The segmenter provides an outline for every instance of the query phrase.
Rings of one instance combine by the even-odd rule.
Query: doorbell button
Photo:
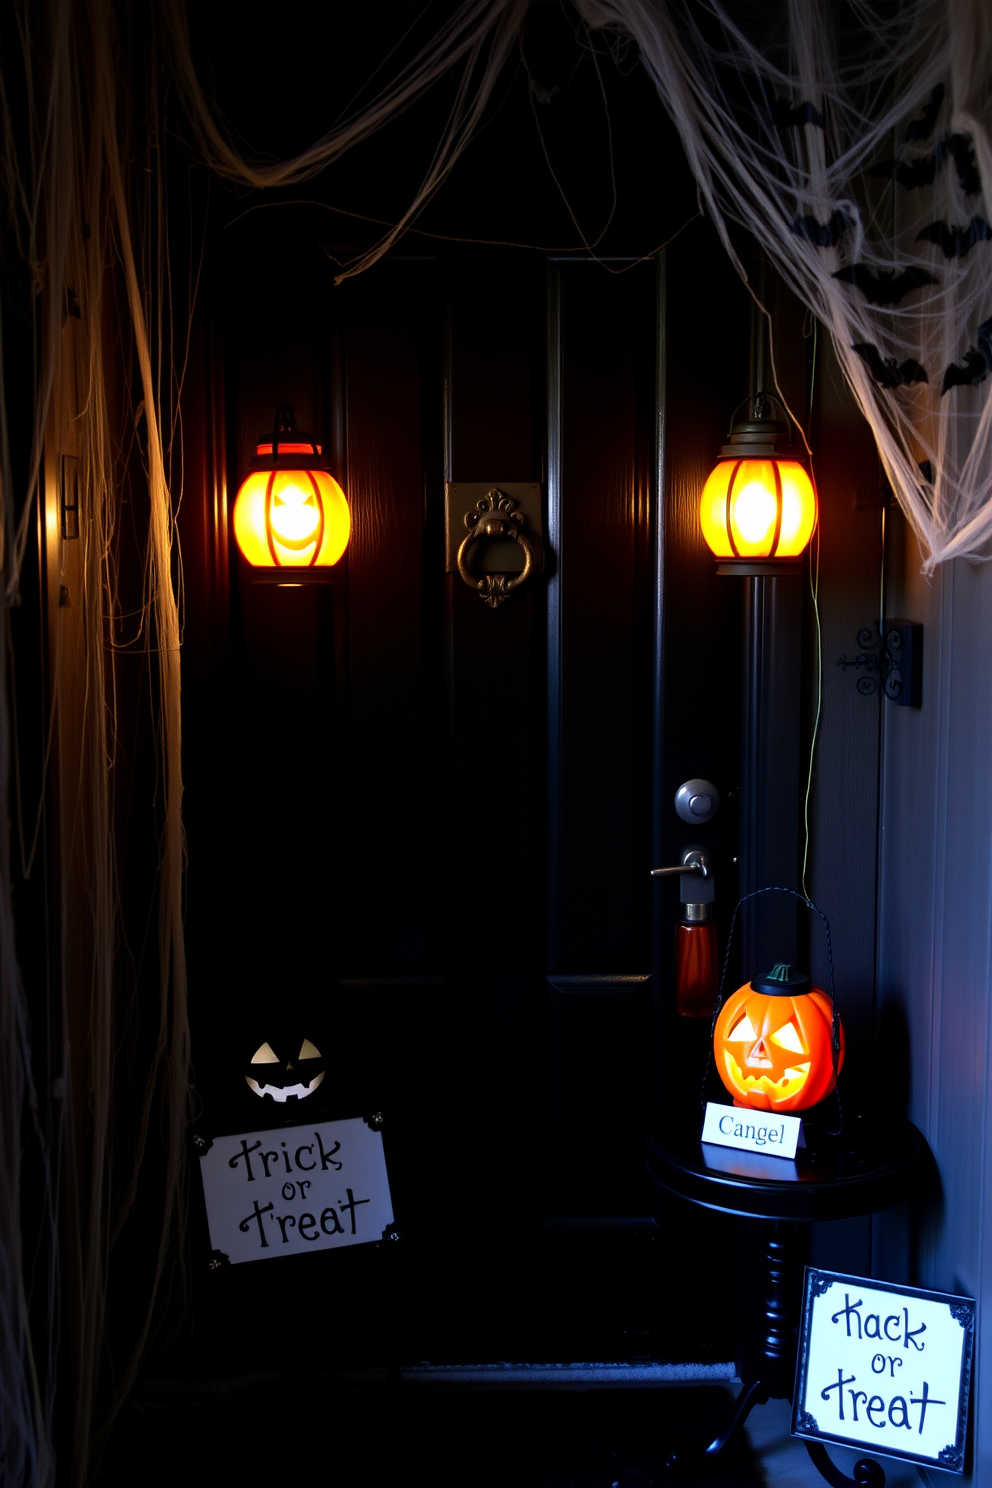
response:
[[[681,785],[675,796],[675,810],[680,819],[691,824],[696,824],[709,821],[714,817],[719,807],[720,800],[719,793],[714,785],[708,781],[698,778],[693,778]]]

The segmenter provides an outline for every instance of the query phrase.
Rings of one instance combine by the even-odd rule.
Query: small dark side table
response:
[[[683,1114],[648,1139],[648,1173],[656,1185],[691,1202],[724,1213],[761,1222],[764,1293],[761,1349],[742,1369],[743,1386],[730,1425],[704,1449],[669,1454],[668,1466],[676,1475],[690,1476],[711,1466],[743,1426],[752,1408],[771,1399],[792,1399],[801,1293],[798,1264],[801,1253],[799,1227],[814,1221],[846,1219],[873,1214],[923,1192],[936,1171],[928,1146],[919,1131],[906,1120],[882,1120],[846,1115],[839,1137],[809,1127],[807,1148],[798,1150],[795,1162],[706,1145],[700,1141],[701,1115],[697,1109],[687,1122]],[[853,1484],[869,1488],[884,1488],[885,1474],[879,1463],[867,1458],[858,1462],[850,1480],[831,1461],[822,1443],[805,1443],[817,1471],[835,1488]]]

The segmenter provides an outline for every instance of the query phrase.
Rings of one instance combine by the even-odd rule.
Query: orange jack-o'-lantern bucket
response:
[[[713,1052],[718,1074],[737,1105],[763,1111],[788,1112],[807,1110],[832,1093],[844,1059],[844,1034],[838,1018],[836,1051],[834,1045],[834,1009],[831,995],[812,985],[810,977],[786,964],[780,964],[740,987],[723,1003],[714,1025]]]

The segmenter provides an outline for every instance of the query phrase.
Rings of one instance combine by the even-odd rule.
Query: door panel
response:
[[[651,492],[657,326],[655,263],[611,265],[612,275],[592,261],[554,264],[551,281],[555,335],[551,392],[561,433],[551,483],[558,563],[549,649],[550,698],[556,754],[550,764],[558,831],[552,860],[553,906],[549,961],[554,971],[645,971],[649,954],[651,611]]]
[[[358,278],[344,289],[342,366],[346,368],[347,489],[353,513],[353,534],[346,560],[347,599],[342,747],[344,764],[338,829],[330,846],[340,885],[340,913],[334,917],[338,947],[333,969],[350,980],[436,975],[427,862],[436,853],[437,793],[442,771],[434,746],[433,718],[440,703],[440,662],[437,653],[439,611],[425,556],[437,542],[440,523],[424,501],[428,480],[437,479],[437,353],[440,337],[428,318],[428,306],[437,300],[436,269],[431,263],[387,263],[381,276]],[[435,406],[430,406],[432,369]]]
[[[643,1130],[648,1067],[645,1034],[650,1025],[650,979],[646,976],[549,978],[549,1175],[546,1199],[549,1218],[569,1217],[578,1220],[629,1217],[643,1219],[650,1211],[640,1137]]]
[[[549,1189],[546,1198],[552,1216],[629,1216],[649,1214],[640,1147],[647,1087],[644,1054],[651,1018],[649,863],[651,823],[652,463],[657,325],[655,264],[612,264],[613,274],[587,259],[549,265],[549,529],[557,560],[548,595],[549,821]]]
[[[543,677],[544,579],[539,574],[497,609],[490,608],[455,574],[445,574],[443,547],[432,554],[432,584],[444,595],[443,634],[438,638],[445,665],[445,705],[434,735],[445,773],[435,882],[441,935],[440,953],[448,973],[442,1085],[449,1119],[444,1124],[452,1234],[472,1237],[467,1250],[458,1242],[463,1297],[484,1330],[507,1317],[526,1284],[512,1259],[515,1241],[532,1230],[540,1199],[534,1160],[539,1091],[535,970],[540,963],[544,865]],[[447,264],[444,443],[449,481],[539,481],[543,435],[542,283],[539,262],[482,252]],[[444,492],[438,484],[428,498],[443,512]],[[482,1263],[490,1280],[481,1290],[473,1270]]]

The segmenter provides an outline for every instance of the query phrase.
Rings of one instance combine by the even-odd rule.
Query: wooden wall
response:
[[[974,1455],[970,1482],[992,1481],[992,1338],[981,1326],[983,1304],[992,1307],[989,1195],[992,1190],[992,1148],[988,1142],[990,1043],[990,901],[992,886],[992,689],[989,685],[992,569],[959,561],[941,568],[928,581],[922,575],[919,549],[900,518],[891,525],[888,613],[924,622],[923,708],[888,708],[884,718],[879,901],[879,1029],[907,1046],[907,1110],[927,1138],[937,1159],[942,1194],[917,1223],[906,1224],[898,1212],[875,1221],[875,1263],[879,1273],[978,1298],[979,1313],[973,1407]]]
[[[981,1334],[982,1303],[992,1305],[990,1113],[992,942],[992,567],[957,561],[924,578],[921,552],[896,505],[887,505],[873,441],[821,332],[812,391],[812,440],[821,507],[820,596],[823,690],[810,797],[810,860],[806,886],[832,921],[837,992],[849,1037],[850,1062],[845,1084],[850,1104],[877,1101],[915,1122],[933,1149],[939,1174],[939,1192],[867,1220],[813,1227],[809,1256],[813,1263],[978,1298],[979,1320],[972,1412],[973,1456],[966,1482],[992,1482],[992,1343]],[[858,635],[877,624],[879,615],[921,622],[924,628],[922,707],[898,707],[870,689],[871,667],[845,664],[878,650]],[[782,385],[794,406],[810,405],[809,365],[802,367],[795,305],[780,293],[774,310]],[[804,784],[815,705],[816,639],[808,597],[804,615]],[[827,974],[821,944],[814,934],[809,947],[811,971],[819,981]]]

